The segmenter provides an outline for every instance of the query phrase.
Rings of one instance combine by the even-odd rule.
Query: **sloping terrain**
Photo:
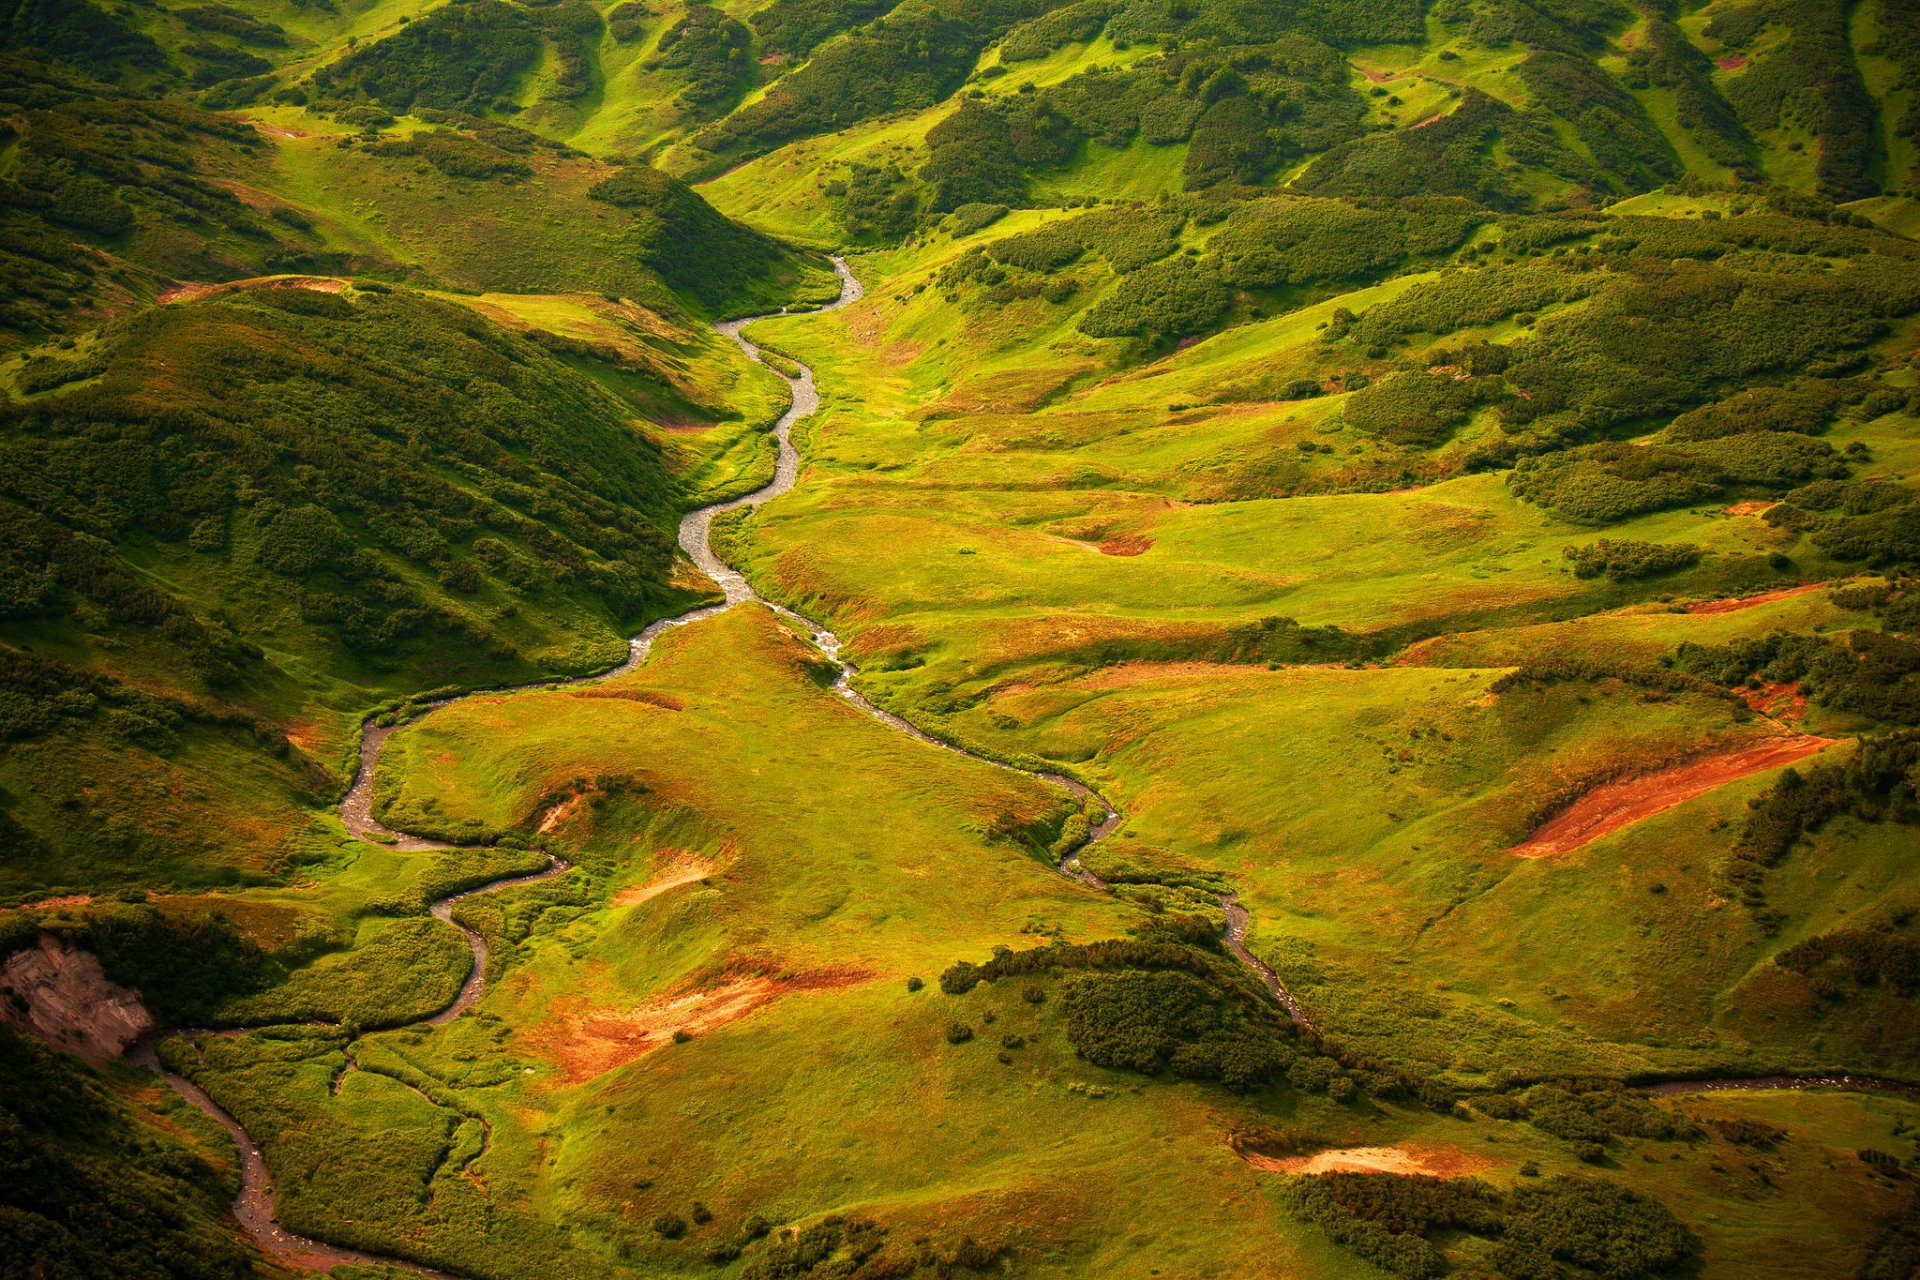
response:
[[[1621,0],[723,0],[19,0],[0,4],[0,393],[0,1079],[0,1271],[9,1275],[605,1277],[1197,1276],[1864,1277],[1914,1270],[1920,973],[1920,10],[1909,0],[1628,3]]]

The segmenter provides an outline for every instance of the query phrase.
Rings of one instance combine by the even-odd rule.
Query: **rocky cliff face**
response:
[[[120,1056],[131,1043],[156,1026],[139,993],[108,980],[97,957],[89,952],[68,946],[52,935],[42,933],[37,946],[13,953],[0,968],[0,1014],[10,1025],[96,1064]]]

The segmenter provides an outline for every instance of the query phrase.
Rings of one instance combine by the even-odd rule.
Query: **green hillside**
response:
[[[43,1279],[448,1275],[470,1280],[1288,1276],[1317,1280],[1891,1280],[1920,1263],[1920,176],[1920,9],[1910,0],[1309,0],[0,0],[0,1242],[0,1273]],[[117,1048],[150,1015],[154,1056]],[[242,1162],[210,1106],[259,1148]]]

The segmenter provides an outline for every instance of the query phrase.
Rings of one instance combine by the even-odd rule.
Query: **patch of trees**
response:
[[[1520,209],[1528,198],[1495,159],[1496,146],[1521,164],[1536,167],[1597,188],[1606,186],[1604,173],[1558,141],[1549,128],[1516,113],[1505,104],[1476,90],[1467,89],[1454,111],[1419,128],[1395,130],[1342,143],[1313,162],[1291,185],[1300,194],[1331,196],[1378,196],[1397,199],[1419,196],[1458,196],[1495,209]]]
[[[1187,222],[1186,212],[1176,207],[1148,206],[1109,209],[1047,223],[1030,231],[993,241],[983,251],[998,263],[1049,274],[1073,263],[1089,252],[1099,255],[1115,273],[1124,275],[1164,259],[1179,247],[1180,235]]]
[[[671,285],[716,311],[738,306],[763,296],[768,281],[792,274],[795,263],[793,254],[772,240],[720,214],[685,183],[651,166],[632,162],[590,188],[589,197],[633,214],[637,231],[636,255]]]
[[[1017,26],[1001,44],[1000,58],[1003,65],[1040,59],[1069,44],[1088,42],[1098,37],[1110,19],[1123,7],[1119,0],[1082,0]]]
[[[1602,539],[1585,546],[1564,548],[1562,556],[1571,562],[1575,576],[1584,580],[1604,576],[1612,581],[1621,582],[1670,573],[1697,563],[1702,555],[1701,548],[1693,544],[1660,544],[1624,539],[1618,540]]]
[[[1920,725],[1920,644],[1885,632],[1861,629],[1849,633],[1839,641],[1820,636],[1775,632],[1760,638],[1741,638],[1721,647],[1685,642],[1672,655],[1673,666],[1726,687],[1796,682],[1819,704],[1896,725]]]
[[[275,48],[285,47],[289,43],[286,31],[277,24],[256,17],[225,5],[201,4],[174,10],[175,15],[193,29],[225,35],[256,46]]]
[[[1167,1070],[1184,1077],[1217,1080],[1232,1088],[1252,1088],[1275,1079],[1292,1061],[1293,1054],[1276,1040],[1271,1028],[1255,1028],[1231,1013],[1211,988],[1183,972],[1134,970],[1085,976],[1067,985],[1063,999],[1068,1041],[1080,1057],[1101,1066],[1152,1074]]]
[[[0,1273],[21,1276],[140,1276],[163,1280],[242,1280],[253,1273],[253,1256],[222,1224],[231,1190],[213,1168],[172,1134],[135,1119],[124,1103],[83,1075],[77,1064],[0,1024],[0,1076],[8,1085],[0,1094],[0,1164],[8,1173],[0,1182]]]
[[[936,104],[957,88],[988,44],[1016,22],[1051,7],[1043,0],[933,0],[906,10],[898,10],[817,48],[806,65],[782,78],[761,98],[697,135],[697,143],[720,158],[714,166],[753,157],[798,138],[812,136],[897,110],[918,109]]]
[[[1621,1137],[1666,1141],[1690,1141],[1701,1137],[1701,1130],[1689,1120],[1657,1105],[1652,1099],[1612,1080],[1575,1080],[1534,1086],[1522,1092],[1486,1095],[1472,1099],[1475,1108],[1496,1119],[1524,1121],[1543,1132],[1573,1144],[1583,1157],[1597,1161],[1606,1144]]]
[[[109,80],[131,69],[165,71],[173,68],[154,40],[130,26],[123,17],[87,0],[14,0],[0,8],[0,48],[11,52],[32,50],[76,65]]]
[[[21,527],[75,567],[25,579],[14,609],[61,609],[65,594],[115,592],[123,626],[150,618],[178,643],[223,657],[221,641],[193,639],[197,625],[130,573],[116,548],[147,539],[210,556],[241,557],[290,580],[303,614],[362,654],[392,654],[411,634],[459,634],[477,654],[501,648],[464,609],[428,601],[396,568],[403,562],[462,591],[462,565],[484,564],[513,591],[556,589],[599,600],[616,619],[644,613],[670,559],[674,489],[655,446],[632,430],[625,410],[585,377],[533,345],[461,309],[400,294],[369,294],[359,302],[298,290],[276,290],[156,309],[126,323],[115,335],[113,363],[98,384],[0,413],[0,499],[40,513]],[[538,570],[519,577],[506,559],[488,565],[480,541],[491,536]],[[169,388],[162,407],[148,389],[161,368]],[[90,560],[104,561],[99,584],[84,581]]]
[[[979,1272],[994,1270],[1004,1248],[966,1236],[943,1243],[923,1237],[904,1249],[888,1247],[888,1229],[870,1220],[832,1214],[804,1228],[785,1228],[772,1234],[742,1270],[742,1280],[886,1280],[918,1274],[923,1270],[947,1277],[961,1270]]]
[[[1744,125],[1714,84],[1712,62],[1668,18],[1649,13],[1641,24],[1642,39],[1626,52],[1628,67],[1626,82],[1629,88],[1659,87],[1672,93],[1677,121],[1712,160],[1735,171],[1742,179],[1757,176],[1753,166],[1753,142]],[[1734,14],[1762,14],[1758,7],[1722,11],[1708,26],[1730,29],[1736,21]],[[1732,45],[1746,42],[1726,40]]]
[[[1841,929],[1800,941],[1773,957],[1776,964],[1808,978],[1817,994],[1831,999],[1843,995],[1849,983],[1860,988],[1885,988],[1908,1000],[1920,993],[1920,940],[1901,932],[1890,922],[1868,929]]]
[[[1635,515],[1698,502],[1719,493],[1726,481],[1717,467],[1688,453],[1659,446],[1604,443],[1578,449],[1520,459],[1508,477],[1508,484],[1517,496],[1578,524],[1604,525]]]
[[[1296,1212],[1321,1226],[1329,1238],[1392,1275],[1418,1280],[1442,1275],[1450,1268],[1436,1241],[1458,1232],[1492,1241],[1486,1260],[1499,1275],[1520,1278],[1569,1275],[1617,1280],[1674,1274],[1695,1263],[1701,1248],[1695,1235],[1661,1203],[1606,1181],[1562,1176],[1504,1193],[1476,1179],[1365,1173],[1334,1173],[1290,1180],[1285,1195]]]
[[[260,150],[262,140],[252,126],[184,103],[130,97],[70,79],[59,69],[0,54],[0,109],[12,124],[10,169],[0,180],[0,339],[9,346],[26,337],[100,322],[86,304],[101,293],[93,282],[105,272],[95,248],[109,241],[111,253],[162,278],[258,273],[277,255],[300,252],[303,236],[243,202],[211,176],[224,167],[249,163]]]
[[[1920,564],[1920,494],[1888,481],[1844,481],[1817,481],[1792,491],[1765,515],[1769,524],[1808,533],[1815,545],[1842,561],[1863,562],[1872,568],[1892,568]]]
[[[1155,344],[1207,332],[1224,316],[1231,303],[1231,294],[1213,264],[1182,257],[1145,267],[1120,279],[1114,289],[1080,317],[1079,329],[1091,337],[1138,337]]]
[[[752,16],[751,23],[762,47],[766,52],[796,59],[806,56],[818,45],[832,36],[884,14],[897,4],[899,0],[775,0]]]
[[[1808,131],[1816,143],[1816,177],[1822,193],[1838,200],[1854,200],[1879,192],[1871,175],[1876,155],[1877,105],[1864,84],[1850,45],[1846,14],[1818,0],[1784,0],[1766,7],[1766,20],[1784,29],[1785,39],[1756,54],[1741,73],[1727,81],[1726,97],[1743,122],[1754,132],[1784,127]]]
[[[1235,208],[1208,244],[1209,253],[1218,257],[1222,279],[1236,288],[1263,289],[1322,282],[1356,283],[1372,279],[1413,259],[1448,251],[1458,246],[1484,213],[1457,200],[1418,200],[1392,205],[1325,199],[1284,197],[1252,201]]]
[[[730,105],[745,91],[755,67],[749,53],[753,35],[744,23],[704,3],[689,4],[682,17],[662,34],[653,61],[654,66],[683,72],[686,80],[679,99],[688,111],[710,110]]]
[[[1815,766],[1804,773],[1788,767],[1770,789],[1755,800],[1722,875],[1768,934],[1775,933],[1786,917],[1768,906],[1763,886],[1766,871],[1784,858],[1799,841],[1835,816],[1850,815],[1863,820],[1920,825],[1920,796],[1916,796],[1916,777],[1920,777],[1920,732],[1905,730],[1886,735],[1863,738],[1854,754],[1842,763]]]
[[[1610,180],[1609,186],[1618,191],[1642,191],[1678,176],[1683,168],[1665,136],[1637,100],[1587,58],[1558,52],[1535,52],[1518,64],[1517,73],[1537,103],[1566,119]]]
[[[1352,393],[1343,410],[1344,419],[1355,428],[1397,444],[1430,448],[1445,441],[1457,427],[1464,425],[1481,405],[1502,398],[1503,388],[1499,378],[1458,378],[1446,373],[1403,371]]]
[[[436,8],[382,40],[364,46],[313,74],[312,86],[323,95],[375,101],[401,112],[423,107],[479,113],[512,108],[514,87],[536,66],[549,41],[558,52],[562,63],[556,84],[562,97],[576,97],[591,87],[592,70],[582,45],[601,30],[600,12],[585,0],[568,0],[536,10],[498,0],[469,0]]]

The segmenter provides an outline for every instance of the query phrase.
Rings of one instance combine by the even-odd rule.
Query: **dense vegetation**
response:
[[[0,1023],[0,1076],[7,1084],[0,1096],[0,1164],[8,1173],[0,1187],[0,1271],[19,1276],[121,1276],[171,1280],[238,1280],[253,1273],[250,1256],[218,1223],[232,1187],[202,1156],[148,1117],[143,1117],[59,1055]]]

